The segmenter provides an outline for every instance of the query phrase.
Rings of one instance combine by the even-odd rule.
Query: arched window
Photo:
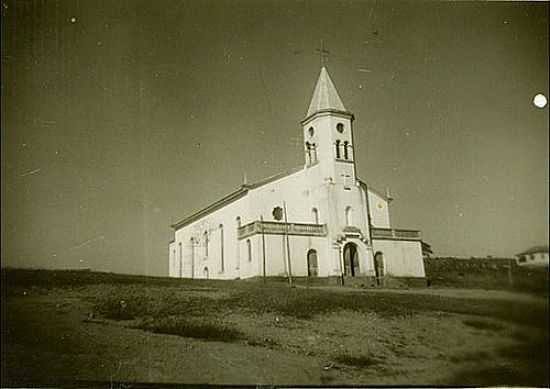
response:
[[[306,163],[307,165],[311,165],[312,162],[311,157],[311,144],[308,142],[305,143],[306,149]]]
[[[209,272],[208,267],[204,267],[203,272],[203,276],[205,279],[209,279]]]
[[[312,143],[311,146],[311,163],[314,164],[317,162],[317,156],[316,147],[315,143]]]
[[[205,257],[208,257],[209,253],[209,238],[208,233],[206,230],[203,234],[203,238],[204,248]]]
[[[224,233],[223,224],[221,224],[219,225],[220,233],[220,271],[223,272],[224,270]]]
[[[347,160],[349,156],[348,155],[348,145],[349,145],[348,141],[344,141],[343,148],[344,146],[343,152],[344,150],[344,159],[346,159]]]
[[[241,217],[239,216],[236,217],[237,228],[240,228],[241,226]]]
[[[352,210],[351,206],[347,206],[345,210],[345,217],[347,227],[352,225]]]
[[[340,140],[336,140],[336,145],[335,143],[336,149],[336,158],[339,159],[340,159]]]
[[[183,270],[183,251],[182,244],[180,241],[178,245],[179,249],[179,277],[182,278]]]
[[[315,132],[313,127],[309,127],[308,132],[310,137],[311,137],[314,135],[314,131]]]
[[[252,247],[250,239],[247,239],[246,242],[247,247],[247,251],[248,261],[251,262],[252,260]]]
[[[318,224],[319,224],[319,213],[317,208],[312,208],[312,211],[313,223]]]
[[[344,129],[344,125],[342,123],[338,123],[336,127],[336,128],[339,133],[343,133]]]

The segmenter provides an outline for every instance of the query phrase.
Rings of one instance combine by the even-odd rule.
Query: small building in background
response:
[[[516,255],[516,261],[519,266],[549,266],[549,246],[536,246],[527,250]]]

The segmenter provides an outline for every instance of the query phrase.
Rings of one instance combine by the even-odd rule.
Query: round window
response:
[[[339,133],[343,133],[344,129],[344,125],[342,123],[338,123],[336,127],[336,128]]]

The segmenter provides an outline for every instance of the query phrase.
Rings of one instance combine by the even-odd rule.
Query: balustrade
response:
[[[407,240],[421,240],[421,236],[420,231],[412,230],[393,229],[383,228],[371,228],[371,234],[373,239],[384,239]]]
[[[256,221],[243,226],[238,229],[238,235],[239,239],[258,233],[271,234],[282,234],[312,236],[327,236],[327,229],[325,224],[288,223],[276,222]]]

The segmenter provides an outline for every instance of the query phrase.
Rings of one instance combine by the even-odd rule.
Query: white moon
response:
[[[544,108],[547,104],[547,99],[545,95],[541,94],[537,94],[534,98],[533,101],[534,105],[539,108]]]

